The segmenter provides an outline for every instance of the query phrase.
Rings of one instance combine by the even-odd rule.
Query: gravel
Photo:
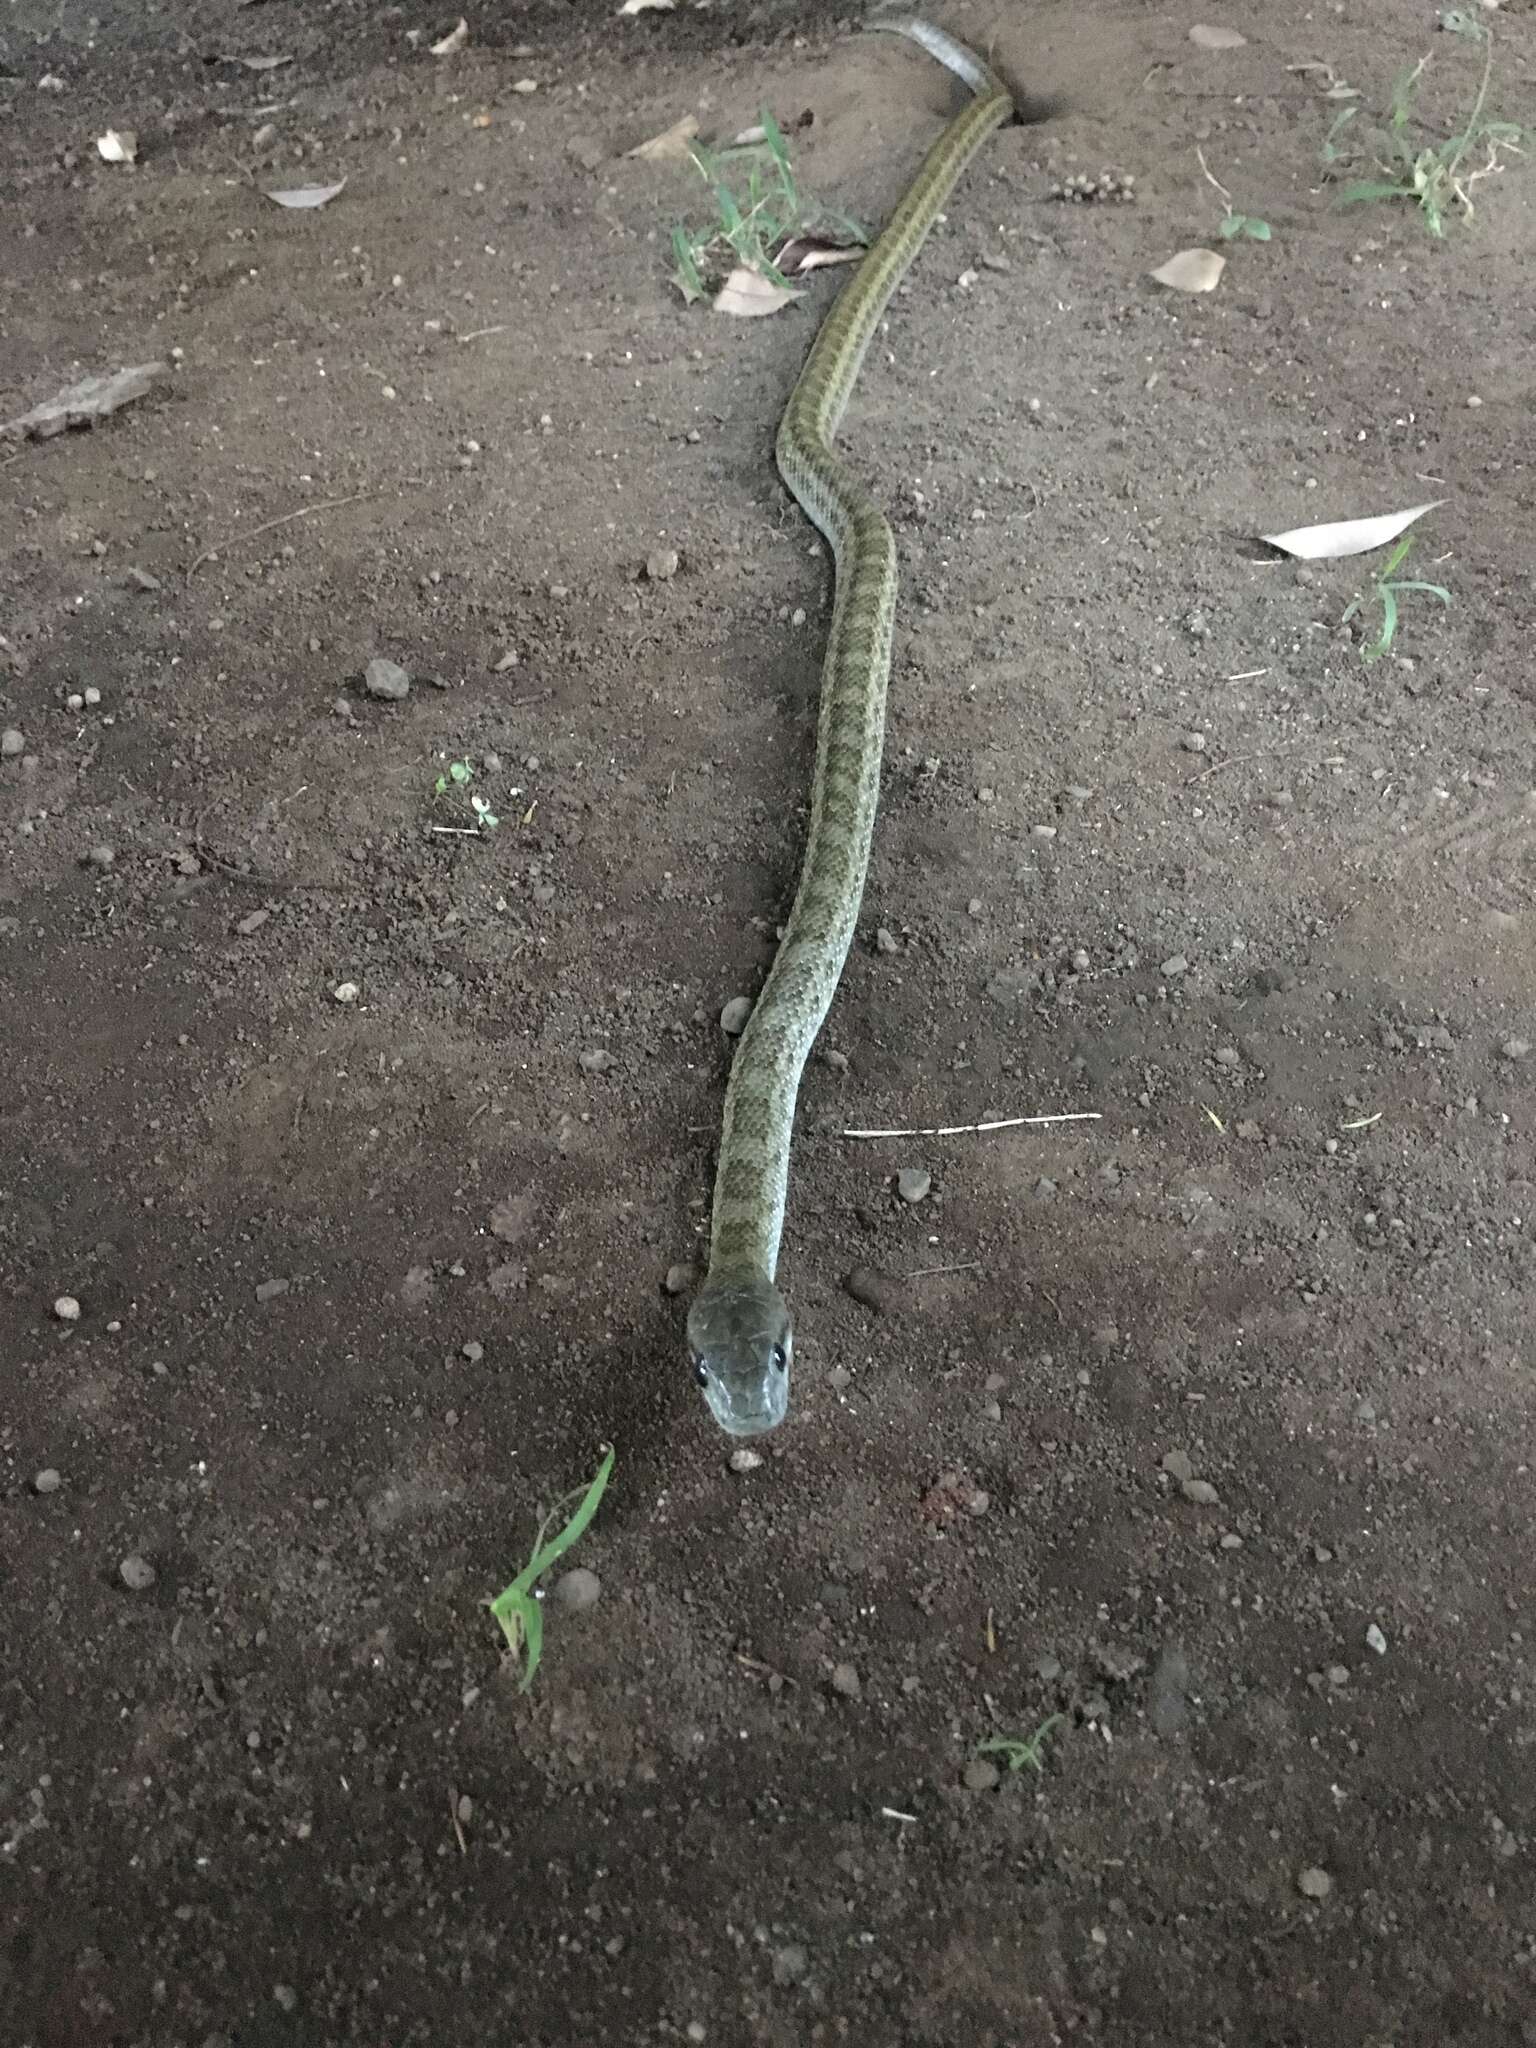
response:
[[[366,694],[377,700],[396,702],[405,700],[409,695],[411,679],[407,671],[397,663],[381,656],[369,660],[364,670],[363,685]]]
[[[987,1759],[978,1757],[968,1760],[964,1766],[961,1775],[964,1788],[973,1793],[982,1793],[995,1789],[1000,1781],[999,1767]]]
[[[843,1287],[850,1297],[877,1313],[886,1313],[898,1304],[900,1283],[895,1277],[872,1267],[861,1265],[852,1269],[844,1278]]]
[[[833,1668],[830,1678],[832,1689],[844,1697],[857,1700],[861,1695],[862,1688],[859,1672],[851,1662],[839,1662]]]
[[[1332,1889],[1332,1880],[1327,1872],[1315,1865],[1301,1869],[1296,1878],[1297,1889],[1304,1897],[1320,1901],[1328,1897]]]
[[[1522,1060],[1528,1056],[1532,1048],[1531,1041],[1522,1037],[1512,1036],[1502,1042],[1499,1049],[1501,1055],[1505,1060],[1513,1062]]]
[[[883,955],[893,955],[899,952],[899,942],[886,927],[878,927],[875,936],[876,951]]]
[[[555,1604],[570,1613],[585,1612],[596,1606],[601,1598],[602,1588],[600,1579],[596,1573],[585,1567],[576,1567],[564,1573],[555,1582],[550,1595]]]
[[[762,1455],[745,1447],[739,1447],[731,1453],[728,1463],[730,1470],[738,1474],[745,1474],[759,1469],[764,1461]]]
[[[897,1176],[897,1191],[901,1200],[909,1204],[918,1204],[926,1198],[932,1187],[932,1176],[922,1168],[902,1168]]]
[[[1167,1739],[1181,1732],[1189,1720],[1188,1692],[1190,1684],[1190,1672],[1186,1657],[1178,1645],[1168,1644],[1162,1649],[1154,1666],[1149,1684],[1147,1710],[1150,1725],[1160,1738]]]
[[[679,552],[674,549],[666,548],[652,551],[646,558],[645,572],[648,579],[657,582],[670,580],[677,575],[680,564]]]
[[[1203,1479],[1190,1478],[1180,1481],[1180,1491],[1184,1499],[1195,1505],[1208,1506],[1218,1505],[1220,1501],[1219,1492],[1213,1484]]]
[[[89,848],[83,857],[84,864],[94,867],[102,871],[110,870],[115,864],[116,853],[114,848],[104,843],[99,843]]]
[[[1175,954],[1162,961],[1159,972],[1166,979],[1176,979],[1189,972],[1189,960],[1184,954]]]
[[[44,1468],[35,1474],[32,1481],[33,1492],[40,1495],[47,1495],[58,1491],[63,1483],[61,1473],[56,1468]]]
[[[663,1279],[663,1290],[670,1296],[680,1295],[690,1290],[699,1278],[697,1270],[693,1265],[679,1262],[668,1267]]]
[[[9,759],[20,756],[25,751],[25,737],[20,729],[12,727],[0,731],[0,757]]]
[[[721,1010],[719,1017],[720,1029],[727,1037],[739,1037],[744,1030],[754,1007],[752,998],[745,996],[736,996],[727,1001]]]
[[[118,1568],[118,1574],[123,1585],[133,1592],[140,1593],[150,1590],[157,1582],[157,1573],[154,1566],[140,1554],[135,1553],[122,1558]]]
[[[79,1320],[82,1312],[80,1302],[74,1296],[62,1295],[55,1299],[52,1305],[52,1313],[57,1320],[67,1323],[73,1323]]]
[[[579,1063],[582,1070],[588,1074],[601,1075],[611,1070],[616,1064],[614,1057],[610,1052],[601,1047],[582,1051],[579,1056]]]

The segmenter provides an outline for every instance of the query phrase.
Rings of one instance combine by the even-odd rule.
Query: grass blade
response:
[[[490,1605],[514,1659],[523,1661],[521,1689],[529,1690],[542,1655],[542,1611],[535,1592],[538,1579],[581,1538],[595,1516],[614,1467],[615,1450],[608,1445],[598,1471],[585,1490],[576,1509],[558,1532],[546,1540],[545,1532],[559,1511],[558,1507],[543,1523],[531,1557],[514,1579]]]

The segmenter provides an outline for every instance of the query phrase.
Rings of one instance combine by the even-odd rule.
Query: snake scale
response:
[[[737,1047],[726,1092],[714,1194],[708,1271],[686,1319],[691,1368],[716,1421],[731,1436],[750,1437],[775,1428],[787,1413],[793,1337],[790,1309],[774,1282],[788,1183],[795,1105],[802,1072],[838,986],[860,909],[878,801],[887,687],[898,585],[895,543],[890,525],[835,453],[832,445],[876,326],[961,175],[989,135],[1015,112],[1006,86],[968,48],[921,19],[876,17],[867,26],[910,38],[960,77],[972,96],[935,142],[891,218],[839,296],[815,338],[779,425],[775,452],[778,471],[803,510],[829,541],[835,562],[834,602],[822,678],[810,820],[797,893],[775,959]]]

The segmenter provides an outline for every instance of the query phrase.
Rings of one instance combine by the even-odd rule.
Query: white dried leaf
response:
[[[310,186],[267,192],[266,196],[277,204],[290,209],[315,209],[326,205],[342,191],[347,181],[345,177],[332,186]]]
[[[676,0],[624,0],[618,11],[621,16],[634,16],[651,9],[668,10],[676,6]]]
[[[1232,49],[1246,46],[1247,38],[1240,32],[1227,26],[1197,24],[1189,29],[1189,39],[1199,48],[1210,51]]]
[[[96,148],[100,158],[109,163],[134,163],[137,156],[137,139],[133,131],[120,131],[109,129],[96,139]]]
[[[0,438],[47,438],[64,431],[87,426],[144,396],[171,372],[168,362],[158,362],[122,368],[111,374],[90,375],[57,393],[53,398],[10,420],[0,422]]]
[[[745,129],[736,135],[727,147],[732,148],[754,147],[765,143],[767,139],[766,129],[761,125],[755,125]]]
[[[436,42],[429,46],[431,54],[437,57],[446,57],[458,54],[466,45],[469,38],[469,30],[467,19],[461,17],[456,26]]]
[[[688,115],[681,118],[668,129],[625,152],[627,158],[649,161],[659,161],[686,157],[689,153],[689,145],[699,133],[699,122],[696,116]]]
[[[728,276],[713,300],[715,310],[738,317],[761,317],[775,312],[804,295],[775,284],[760,273],[745,266],[737,266]]]
[[[1430,501],[1402,512],[1339,522],[1322,523],[1260,537],[1269,545],[1302,560],[1332,560],[1369,552],[1389,543],[1423,515],[1446,501]]]
[[[249,70],[256,72],[267,72],[291,64],[294,60],[291,54],[249,56],[241,55],[226,56],[224,61],[240,65]]]
[[[1206,248],[1197,247],[1180,251],[1149,274],[1154,280],[1170,288],[1191,293],[1202,293],[1215,289],[1225,268],[1226,259],[1217,252]]]
[[[775,258],[775,266],[785,278],[799,276],[818,268],[856,262],[866,253],[861,246],[832,243],[809,237],[795,237],[784,244]]]

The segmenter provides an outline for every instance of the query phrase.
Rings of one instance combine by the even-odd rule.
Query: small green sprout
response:
[[[495,831],[501,822],[488,800],[478,794],[468,792],[467,786],[474,778],[476,771],[473,761],[467,756],[449,762],[446,772],[438,776],[434,785],[434,794],[441,798],[457,791],[466,793],[470,811],[475,821],[475,828],[487,835]],[[446,831],[452,828],[443,827],[438,829]]]
[[[765,110],[759,118],[759,139],[715,151],[698,144],[690,150],[690,159],[709,191],[716,217],[700,230],[676,225],[672,228],[673,281],[688,304],[706,296],[727,270],[738,265],[756,272],[776,286],[788,288],[776,261],[793,238],[817,233],[862,245],[869,237],[858,224],[812,200],[800,190],[792,170],[785,137],[772,115]]]
[[[1245,215],[1229,210],[1220,224],[1218,232],[1221,239],[1230,240],[1241,238],[1261,242],[1269,242],[1272,232],[1270,224],[1264,219]]]
[[[1373,577],[1369,591],[1357,593],[1343,613],[1341,623],[1345,623],[1373,607],[1380,610],[1380,623],[1376,638],[1361,647],[1362,657],[1367,660],[1379,659],[1391,651],[1400,624],[1400,598],[1407,593],[1419,593],[1434,597],[1447,607],[1452,603],[1451,593],[1442,585],[1417,578],[1399,578],[1396,573],[1406,559],[1413,545],[1412,536],[1405,535],[1396,543],[1380,569]]]
[[[542,1656],[542,1609],[537,1584],[551,1566],[577,1542],[594,1518],[616,1462],[614,1448],[608,1445],[596,1474],[585,1489],[577,1488],[560,1500],[541,1521],[530,1558],[512,1582],[488,1606],[502,1630],[515,1665],[522,1663],[521,1689],[526,1693],[531,1687]],[[549,1533],[571,1502],[580,1502],[554,1536]]]
[[[1044,1743],[1065,1717],[1054,1713],[1029,1737],[994,1736],[980,1743],[977,1750],[978,1755],[994,1754],[1004,1758],[1009,1773],[1016,1773],[1027,1768],[1038,1774],[1044,1774]]]

